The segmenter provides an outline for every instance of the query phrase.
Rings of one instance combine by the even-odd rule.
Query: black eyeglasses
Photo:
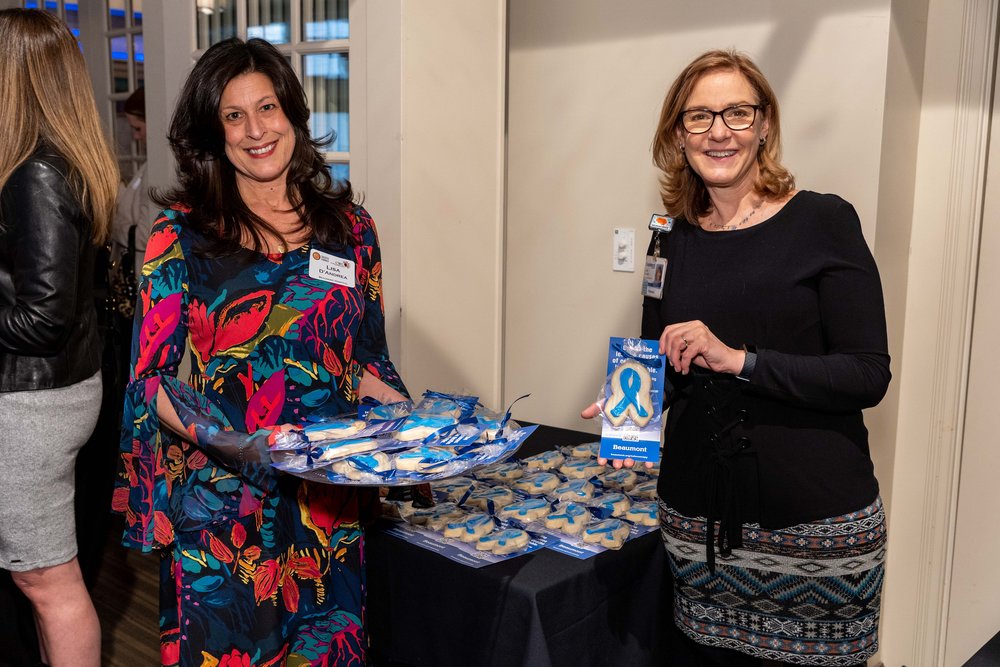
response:
[[[684,128],[688,133],[699,134],[707,132],[713,126],[716,116],[721,116],[723,121],[728,128],[735,131],[748,129],[754,125],[757,111],[762,108],[762,105],[753,105],[745,104],[728,107],[720,111],[715,111],[707,109],[690,109],[681,112],[681,120]]]

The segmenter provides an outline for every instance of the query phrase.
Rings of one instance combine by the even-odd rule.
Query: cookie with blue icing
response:
[[[658,480],[654,479],[650,479],[639,483],[628,492],[632,497],[647,499],[655,499],[657,496],[657,486]]]
[[[504,530],[489,534],[479,539],[476,543],[477,550],[487,551],[491,551],[495,554],[502,555],[513,553],[527,546],[530,541],[530,537],[527,532],[521,529],[517,529],[510,528]]]
[[[570,447],[569,452],[571,456],[578,458],[591,458],[596,457],[599,451],[600,443],[598,442],[588,442]]]
[[[488,514],[482,513],[472,513],[458,520],[447,524],[444,529],[443,534],[446,537],[457,539],[463,542],[474,542],[493,531],[495,527],[494,519]]]
[[[659,524],[658,508],[656,503],[647,501],[634,504],[626,513],[624,518],[638,525],[651,526],[655,526]]]
[[[611,394],[604,404],[603,413],[610,423],[617,427],[623,425],[627,418],[640,428],[644,427],[652,420],[654,413],[652,398],[653,381],[649,369],[644,365],[634,360],[628,360],[617,367],[612,374],[610,382],[611,386]]]
[[[607,468],[590,459],[574,459],[560,466],[559,471],[568,478],[575,479],[588,479],[605,471]]]
[[[367,426],[366,422],[353,417],[348,418],[337,418],[305,426],[302,430],[309,441],[315,441],[348,438],[359,432]]]
[[[589,500],[594,496],[595,488],[591,482],[585,479],[573,479],[559,486],[553,491],[553,495],[560,500],[574,501]]]
[[[633,471],[626,468],[611,470],[599,475],[598,480],[603,484],[604,488],[624,491],[628,491],[634,487],[638,479],[638,475]]]
[[[364,454],[354,455],[335,462],[330,466],[332,471],[349,479],[358,480],[376,478],[392,469],[392,460],[386,453],[377,451]]]
[[[474,489],[476,485],[475,481],[466,477],[456,477],[431,483],[433,490],[441,493],[450,500],[456,501],[460,499],[467,493]]]
[[[454,452],[443,448],[427,446],[420,446],[395,453],[395,467],[400,470],[426,473],[433,472],[443,469],[443,465],[455,459]]]
[[[514,488],[533,495],[547,494],[554,490],[560,483],[559,477],[552,473],[548,472],[538,472],[519,480],[513,484]]]
[[[591,506],[603,509],[613,516],[622,516],[631,506],[631,501],[625,494],[618,492],[613,493],[605,493],[593,499],[590,503]]]
[[[421,440],[441,430],[456,425],[458,420],[454,417],[446,415],[438,416],[434,415],[411,415],[401,426],[394,436],[397,440],[406,441]]]
[[[560,467],[565,461],[565,456],[560,452],[556,450],[548,450],[532,456],[526,457],[523,461],[529,470],[550,470]]]
[[[454,503],[450,502],[441,503],[429,508],[419,508],[410,513],[407,518],[411,524],[423,525],[432,530],[442,530],[444,526],[455,521],[465,515],[464,511]]]
[[[503,487],[493,487],[485,486],[476,489],[471,493],[465,504],[485,511],[489,509],[491,503],[495,510],[501,508],[514,502],[514,494],[510,489]]]
[[[569,502],[561,505],[544,519],[545,526],[550,529],[557,530],[573,535],[579,534],[591,521],[592,515],[585,505],[573,502]]]
[[[497,481],[508,481],[518,479],[522,477],[524,472],[521,466],[516,461],[506,461],[504,462],[494,463],[484,467],[474,474],[481,479]]]
[[[529,498],[524,500],[510,504],[500,510],[497,514],[502,518],[513,518],[525,523],[536,520],[545,516],[550,512],[550,505],[549,501],[543,498]]]
[[[612,549],[619,549],[629,536],[630,531],[630,527],[620,519],[614,518],[610,518],[591,525],[585,528],[582,533],[584,542],[593,543]]]

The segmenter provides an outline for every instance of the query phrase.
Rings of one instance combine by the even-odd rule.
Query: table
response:
[[[545,549],[478,569],[467,567],[380,531],[377,526],[366,534],[368,618],[374,664],[386,666],[528,666],[535,667],[669,664],[664,657],[677,655],[683,644],[671,618],[671,581],[658,530],[628,542],[618,551],[608,551],[583,561]],[[595,441],[596,435],[541,425],[518,454],[527,455],[560,445]]]

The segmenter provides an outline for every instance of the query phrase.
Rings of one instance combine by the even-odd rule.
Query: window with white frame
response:
[[[110,91],[109,100],[112,110],[114,142],[123,179],[127,182],[145,159],[145,143],[134,139],[133,132],[124,112],[125,101],[137,89],[144,86],[144,57],[142,0],[107,0],[105,7],[105,33],[110,65]]]
[[[213,44],[231,37],[266,39],[285,54],[305,89],[310,110],[310,133],[316,139],[334,137],[326,147],[324,156],[335,179],[346,180],[350,177],[349,67],[350,33],[348,15],[348,0],[195,0],[198,54]]]

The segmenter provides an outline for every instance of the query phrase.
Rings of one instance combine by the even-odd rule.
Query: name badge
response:
[[[663,287],[666,274],[667,262],[666,258],[651,256],[647,256],[644,269],[642,288],[643,296],[653,298],[662,299]]]
[[[355,261],[349,260],[314,249],[310,249],[309,273],[310,277],[350,288],[354,288],[356,284]]]

